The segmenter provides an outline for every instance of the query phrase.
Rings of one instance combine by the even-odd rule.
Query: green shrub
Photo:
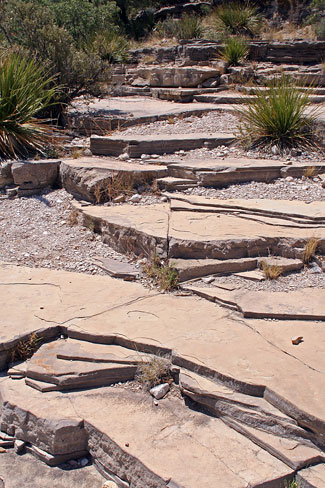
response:
[[[231,37],[226,40],[224,48],[221,49],[220,54],[221,58],[226,62],[227,62],[229,66],[236,66],[246,58],[248,54],[248,47],[247,43],[244,38],[236,37]]]
[[[294,86],[289,77],[283,75],[280,79],[274,80],[267,85],[267,91],[257,87],[254,97],[244,102],[245,107],[239,111],[241,118],[241,139],[253,146],[268,145],[276,145],[281,149],[298,146],[305,147],[312,147],[315,143],[314,125],[317,114],[317,109],[312,109],[306,114],[306,109],[310,107],[310,96],[312,92],[312,88],[302,91]]]
[[[323,18],[317,24],[316,23],[314,28],[317,38],[320,40],[325,40],[325,18]]]
[[[188,14],[184,14],[179,21],[179,29],[176,37],[179,39],[197,39],[202,37],[203,31],[200,17]]]
[[[261,19],[257,12],[257,8],[255,6],[248,3],[232,2],[234,3],[224,4],[219,6],[216,11],[217,18],[221,21],[225,28],[230,34],[237,35],[247,35],[253,37],[258,33],[261,25]]]
[[[129,44],[126,38],[114,32],[106,31],[105,33],[101,33],[97,34],[93,42],[92,46],[95,53],[99,54],[102,60],[108,61],[110,63],[124,63],[128,62],[129,56]]]
[[[54,77],[46,75],[46,68],[40,68],[33,59],[28,59],[17,53],[11,53],[0,58],[0,157],[16,157],[25,155],[30,151],[42,151],[51,140],[53,135],[50,126],[37,120],[35,116],[42,110],[47,107],[55,97],[58,89],[54,85]]]

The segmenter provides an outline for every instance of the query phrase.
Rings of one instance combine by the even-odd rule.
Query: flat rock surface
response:
[[[325,488],[325,464],[320,464],[318,465],[309,467],[300,471],[297,476],[297,481],[301,484],[302,488]]]
[[[293,319],[325,320],[324,289],[310,288],[295,290],[288,292],[251,291],[243,290],[228,291],[214,286],[208,288],[201,288],[198,286],[194,285],[187,288],[197,292],[203,296],[214,298],[219,301],[235,305],[238,309],[245,317],[264,318]]]
[[[95,99],[90,103],[87,101],[81,100],[75,101],[72,105],[71,112],[77,111],[76,112],[85,114],[89,113],[93,115],[95,114],[99,116],[117,116],[140,117],[151,115],[155,115],[157,116],[179,114],[186,112],[190,113],[199,110],[216,110],[216,108],[213,104],[207,103],[197,103],[194,105],[190,103],[186,104],[182,103],[173,103],[163,100],[152,99],[145,97],[111,97],[106,99]]]
[[[90,465],[81,469],[71,470],[64,470],[58,467],[50,467],[38,460],[30,454],[26,454],[18,457],[13,450],[9,450],[5,453],[0,455],[0,469],[1,477],[4,481],[4,488],[16,488],[20,486],[26,488],[42,488],[46,487],[61,488],[72,488],[76,487],[83,488],[102,488],[105,480],[98,472],[94,466]],[[13,465],[14,467],[14,477],[13,474]]]

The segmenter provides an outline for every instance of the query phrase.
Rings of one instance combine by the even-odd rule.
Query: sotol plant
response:
[[[225,45],[220,52],[220,57],[230,66],[236,66],[246,58],[248,54],[248,47],[247,43],[243,38],[237,37],[231,37],[226,40]]]
[[[310,96],[313,91],[312,87],[304,91],[294,86],[290,79],[282,74],[281,78],[272,81],[268,84],[267,90],[256,88],[254,97],[245,101],[243,109],[239,110],[241,121],[240,131],[242,140],[252,146],[271,145],[275,145],[282,149],[289,147],[312,147],[316,144],[314,127],[317,116],[317,109],[310,109]]]
[[[0,57],[0,157],[14,158],[25,155],[29,151],[42,151],[52,139],[53,133],[49,125],[36,119],[36,115],[51,104],[58,90],[54,83],[55,79],[46,75],[44,68],[40,67],[33,59],[28,59],[18,53],[11,53]]]
[[[219,6],[215,13],[217,17],[229,34],[238,35],[247,35],[252,37],[257,34],[261,25],[261,20],[256,7],[248,2],[240,3],[242,2],[234,2],[230,3],[224,2],[224,4]]]

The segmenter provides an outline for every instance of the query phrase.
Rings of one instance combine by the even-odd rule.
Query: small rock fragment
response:
[[[79,466],[81,467],[85,467],[89,462],[88,458],[85,457],[79,460]]]
[[[130,199],[130,202],[135,203],[137,203],[141,201],[141,195],[137,194],[133,195]]]
[[[295,336],[297,337],[293,337],[291,340],[292,344],[295,345],[299,345],[302,341],[303,343],[303,337],[301,336]]]
[[[124,154],[119,155],[119,159],[124,161],[128,159],[129,159],[129,155],[126,153],[122,153]]]
[[[158,400],[162,398],[167,394],[170,389],[170,387],[168,383],[164,383],[159,385],[158,385],[150,389],[150,393],[154,398]]]
[[[211,276],[209,277],[203,277],[202,280],[204,283],[208,284],[212,283],[215,279],[215,278]]]
[[[4,453],[7,452],[5,448],[0,447],[0,453]]]
[[[126,198],[125,195],[122,194],[117,197],[113,199],[113,202],[116,203],[122,203],[124,202]]]
[[[25,447],[25,442],[21,440],[17,439],[16,439],[14,443],[14,449],[17,454],[18,454],[22,453]]]
[[[103,484],[102,488],[118,488],[118,485],[113,481],[107,481]]]

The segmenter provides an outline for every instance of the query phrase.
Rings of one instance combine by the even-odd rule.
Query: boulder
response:
[[[220,79],[220,73],[218,69],[203,67],[151,67],[149,68],[143,68],[138,70],[138,76],[147,80],[151,87],[179,87],[190,88],[199,86],[206,80],[211,78]]]
[[[0,164],[0,188],[9,185],[13,184],[13,180],[11,172],[12,162],[13,161],[6,161]]]
[[[23,190],[29,190],[40,189],[52,186],[55,184],[58,178],[58,173],[60,162],[59,160],[41,160],[39,161],[25,161],[13,162],[11,170],[14,184],[19,186]]]

